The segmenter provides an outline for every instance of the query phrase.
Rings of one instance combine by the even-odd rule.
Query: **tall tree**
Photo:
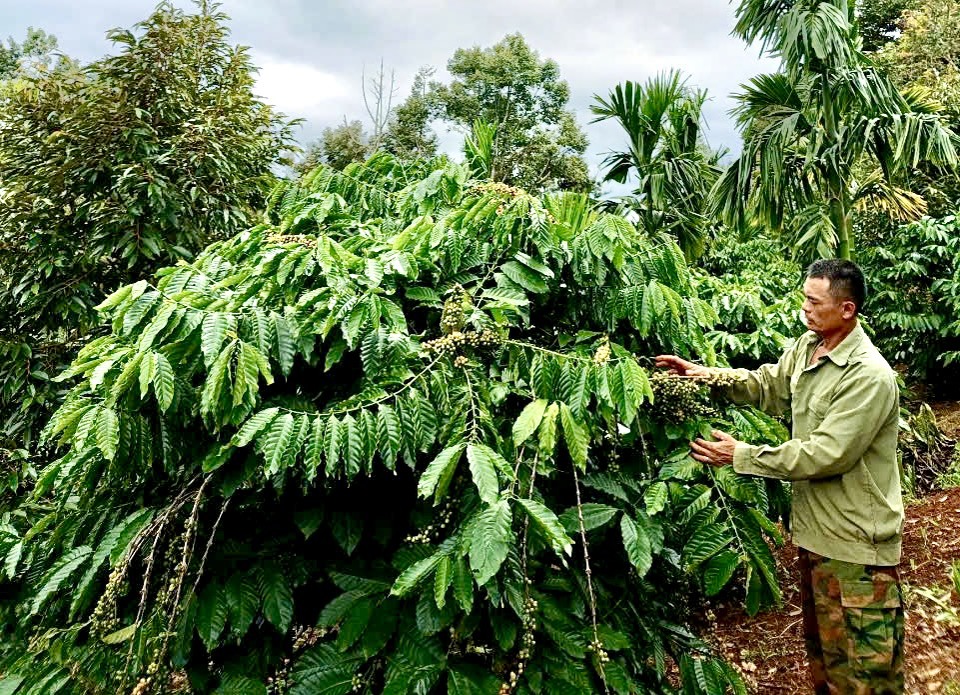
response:
[[[897,187],[898,178],[923,161],[939,166],[957,166],[957,138],[944,124],[934,103],[917,92],[900,93],[891,81],[871,65],[858,48],[860,44],[849,0],[798,0],[790,4],[768,0],[743,0],[737,8],[737,33],[749,42],[758,41],[765,50],[781,59],[781,72],[755,77],[738,97],[737,117],[745,138],[743,150],[714,187],[714,209],[728,222],[742,223],[748,214],[777,232],[789,225],[806,253],[851,257],[854,251],[853,216],[855,208],[880,206],[901,217],[915,217],[924,211],[922,199]]]
[[[24,42],[18,42],[9,36],[6,46],[0,43],[0,80],[8,79],[24,71],[29,72],[38,64],[48,64],[53,62],[53,53],[57,50],[58,44],[56,37],[41,30],[29,26]]]
[[[592,109],[597,121],[613,119],[619,123],[628,139],[628,149],[611,153],[604,162],[606,168],[605,179],[622,183],[635,178],[637,186],[625,202],[639,215],[645,229],[650,233],[666,232],[676,237],[686,256],[691,259],[702,252],[711,219],[705,212],[709,193],[720,172],[718,161],[720,153],[710,151],[703,136],[702,108],[707,92],[689,87],[679,72],[673,71],[649,79],[644,85],[628,82],[617,86],[606,99],[596,97]]]
[[[34,425],[55,393],[45,380],[69,354],[71,345],[99,322],[94,308],[112,288],[164,265],[191,258],[203,245],[248,226],[275,179],[271,169],[291,141],[289,126],[253,95],[253,68],[246,49],[230,44],[224,15],[204,4],[192,15],[165,3],[132,31],[114,30],[108,35],[121,52],[84,68],[72,63],[9,82],[0,97],[0,310],[0,424],[0,448],[31,442]]]
[[[942,115],[953,131],[960,134],[960,8],[954,0],[921,0],[914,9],[903,14],[902,30],[897,39],[888,43],[874,57],[875,63],[884,70],[902,90],[921,90],[934,96],[943,107]],[[960,181],[955,175],[945,175],[922,166],[916,178],[921,191],[929,204],[929,214],[935,217],[943,217],[955,211],[960,199]]]
[[[397,106],[393,111],[384,136],[383,146],[385,150],[396,156],[405,159],[432,157],[437,151],[437,137],[430,127],[431,113],[431,97],[429,91],[430,78],[435,74],[435,68],[423,67],[415,75],[410,94],[405,101]]]
[[[491,179],[533,190],[559,188],[585,190],[591,186],[588,169],[583,157],[588,143],[572,112],[568,110],[569,87],[561,77],[556,61],[541,58],[526,42],[520,33],[509,35],[490,48],[458,49],[446,66],[453,79],[449,84],[432,83],[431,94],[438,116],[468,133],[478,118],[496,128],[490,175]]]
[[[863,44],[863,50],[867,52],[877,51],[896,38],[898,34],[902,29],[902,20],[904,12],[916,8],[921,0],[856,0],[856,17]]]
[[[361,121],[357,120],[347,121],[346,116],[339,126],[324,128],[319,139],[308,146],[303,156],[294,168],[298,171],[304,173],[311,170],[321,163],[340,171],[351,163],[365,161],[375,149]]]

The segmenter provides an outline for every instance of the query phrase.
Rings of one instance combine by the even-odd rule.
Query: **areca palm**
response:
[[[848,0],[743,0],[738,7],[737,33],[748,41],[759,41],[764,49],[781,58],[781,72],[754,77],[737,97],[740,103],[735,112],[744,136],[743,152],[724,173],[713,190],[713,211],[730,223],[740,223],[749,215],[778,232],[789,227],[799,245],[813,255],[851,257],[854,247],[852,216],[855,209],[873,205],[907,219],[924,213],[923,200],[895,185],[909,170],[924,161],[950,169],[957,165],[957,138],[941,121],[936,103],[918,91],[902,93],[862,55]]]
[[[615,87],[606,100],[597,96],[591,109],[596,116],[594,122],[613,119],[620,124],[628,138],[628,149],[610,154],[604,162],[605,179],[625,183],[634,175],[638,184],[625,203],[640,216],[643,226],[650,232],[667,232],[675,236],[688,258],[696,257],[702,250],[710,219],[705,213],[708,195],[720,172],[718,165],[719,154],[710,151],[704,142],[702,109],[707,93],[689,87],[679,72],[672,71],[652,78],[643,84],[628,81]]]

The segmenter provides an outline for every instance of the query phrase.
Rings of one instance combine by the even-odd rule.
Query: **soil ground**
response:
[[[954,617],[960,612],[960,597],[949,590],[952,563],[960,561],[960,487],[934,492],[907,505],[901,573],[905,591],[907,691],[908,695],[960,695],[960,620],[941,619],[945,606],[952,609]],[[704,637],[741,671],[753,692],[759,695],[811,693],[802,638],[795,547],[788,543],[776,552],[783,591],[783,607],[751,617],[746,615],[741,604],[730,601],[719,603],[706,612]],[[960,403],[934,405],[938,422],[948,436],[960,439]]]

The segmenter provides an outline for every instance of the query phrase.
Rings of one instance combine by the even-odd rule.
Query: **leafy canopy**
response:
[[[688,438],[718,421],[752,441],[778,442],[783,428],[750,409],[708,410],[706,386],[650,375],[643,357],[665,349],[715,359],[703,332],[717,317],[697,295],[681,251],[668,236],[643,234],[620,216],[594,212],[575,194],[537,197],[502,183],[471,181],[466,167],[442,159],[413,166],[382,154],[339,172],[324,167],[275,189],[265,221],[151,277],[119,288],[99,306],[110,332],[88,343],[61,380],[73,387],[44,433],[64,454],[46,468],[24,506],[0,524],[0,557],[5,575],[0,670],[17,694],[41,693],[53,681],[66,692],[187,687],[199,692],[264,692],[268,677],[297,693],[515,692],[676,692],[666,675],[671,662],[678,664],[685,693],[745,692],[739,678],[683,626],[684,598],[692,590],[715,594],[739,577],[751,612],[779,597],[769,540],[780,538],[771,520],[783,503],[781,485],[702,467],[685,453]]]
[[[737,33],[749,42],[758,41],[764,49],[782,60],[782,71],[753,78],[738,97],[737,117],[745,139],[742,155],[727,168],[714,190],[714,212],[728,223],[743,224],[749,217],[776,232],[791,230],[791,241],[806,255],[851,257],[854,248],[853,217],[855,210],[877,207],[900,219],[915,219],[925,211],[923,199],[898,185],[911,170],[923,162],[950,169],[957,165],[957,139],[937,113],[938,107],[924,94],[914,91],[902,93],[862,55],[850,4],[847,0],[802,0],[792,3],[744,0],[737,7]]]
[[[476,120],[484,121],[496,129],[490,178],[530,190],[563,188],[584,191],[590,188],[588,168],[582,156],[587,146],[587,139],[568,107],[569,87],[561,77],[556,61],[541,58],[527,43],[520,33],[509,35],[490,48],[457,49],[446,67],[452,78],[449,84],[431,83],[430,94],[437,116],[469,132]]]
[[[226,237],[249,225],[254,210],[261,206],[275,179],[270,169],[290,142],[289,126],[253,95],[253,68],[246,49],[230,45],[224,16],[206,4],[194,15],[164,4],[131,31],[115,30],[109,36],[120,52],[85,67],[70,62],[24,74],[5,85],[0,97],[0,250],[0,368],[0,448],[28,446],[35,439],[34,422],[44,415],[57,393],[47,380],[63,363],[62,354],[75,348],[77,340],[100,323],[94,308],[111,289],[193,255],[213,239]]]

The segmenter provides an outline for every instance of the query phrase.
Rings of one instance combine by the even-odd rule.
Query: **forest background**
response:
[[[902,477],[910,496],[951,484],[959,473],[922,397],[955,398],[960,302],[957,158],[960,126],[960,11],[948,0],[803,1],[788,5],[747,0],[737,4],[735,34],[771,58],[772,71],[749,80],[733,98],[742,145],[734,154],[712,149],[704,134],[706,93],[676,70],[613,85],[593,100],[592,117],[617,126],[622,145],[592,163],[559,66],[514,32],[490,47],[462,47],[449,58],[445,80],[424,67],[401,96],[386,65],[360,77],[365,114],[350,114],[300,151],[291,121],[257,97],[249,50],[230,43],[227,17],[206,2],[185,11],[163,3],[138,26],[109,32],[113,54],[85,65],[60,53],[54,36],[36,29],[0,49],[0,607],[0,692],[708,692],[746,692],[742,675],[699,638],[689,620],[707,596],[731,596],[752,614],[781,600],[775,556],[789,513],[789,486],[704,469],[685,454],[685,440],[717,424],[753,441],[781,442],[786,423],[718,399],[719,383],[692,383],[652,372],[650,355],[671,350],[714,364],[753,366],[773,359],[798,332],[802,267],[819,256],[856,258],[872,282],[864,323],[904,379]],[[456,156],[438,151],[438,127],[463,135]]]

